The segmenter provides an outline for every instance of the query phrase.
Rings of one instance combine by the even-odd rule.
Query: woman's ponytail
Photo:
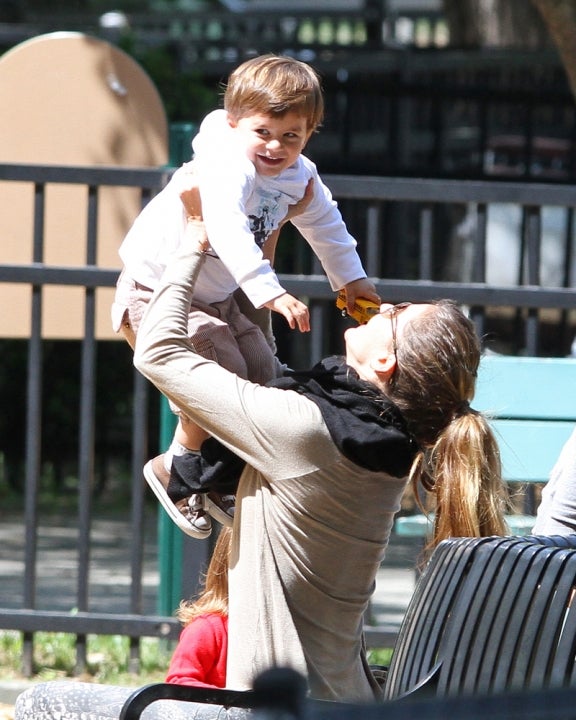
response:
[[[439,436],[434,446],[430,449],[427,463],[430,467],[429,472],[435,480],[431,491],[433,500],[434,524],[433,546],[449,537],[504,535],[507,529],[503,519],[506,506],[506,493],[501,478],[500,454],[496,439],[486,419],[475,410],[469,412],[455,417]]]
[[[447,537],[497,535],[506,533],[504,518],[506,503],[506,490],[502,480],[499,447],[492,430],[485,416],[470,407],[480,360],[480,342],[473,324],[452,301],[441,300],[432,304],[431,310],[404,326],[397,350],[397,366],[385,392],[399,407],[420,450],[412,466],[411,479],[417,499],[419,484],[431,494],[435,525],[431,547]]]

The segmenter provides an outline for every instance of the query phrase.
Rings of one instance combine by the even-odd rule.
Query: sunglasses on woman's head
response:
[[[387,315],[390,319],[391,324],[392,344],[395,359],[397,360],[397,315],[413,303],[409,302],[403,302],[392,306],[381,312],[382,315]]]

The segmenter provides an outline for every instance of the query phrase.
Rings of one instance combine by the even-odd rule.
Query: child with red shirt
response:
[[[222,688],[226,686],[226,681],[228,610],[228,570],[230,545],[232,532],[231,528],[223,527],[215,545],[205,578],[204,589],[195,602],[183,601],[180,605],[177,616],[184,626],[170,663],[166,679],[166,683]]]

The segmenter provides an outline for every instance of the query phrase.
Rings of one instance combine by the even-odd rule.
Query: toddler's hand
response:
[[[268,308],[283,315],[287,321],[291,329],[298,327],[300,332],[306,332],[310,331],[310,324],[309,311],[307,306],[296,298],[288,293],[284,294],[272,300],[264,305]]]
[[[351,314],[354,309],[354,304],[357,298],[363,298],[371,301],[379,305],[382,303],[381,298],[377,293],[374,284],[366,278],[362,278],[351,282],[344,286],[346,297],[347,310]]]

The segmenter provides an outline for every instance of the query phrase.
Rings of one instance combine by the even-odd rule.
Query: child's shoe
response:
[[[174,492],[170,487],[170,472],[165,468],[163,455],[159,455],[146,463],[143,470],[144,476],[148,484],[171,519],[181,530],[190,536],[199,539],[204,539],[210,536],[212,528],[211,518],[207,511],[204,494],[195,494],[184,496],[182,492]]]
[[[205,507],[208,513],[216,520],[225,526],[231,527],[233,523],[235,510],[235,495],[229,494],[221,494],[214,491],[206,493],[205,502]]]

